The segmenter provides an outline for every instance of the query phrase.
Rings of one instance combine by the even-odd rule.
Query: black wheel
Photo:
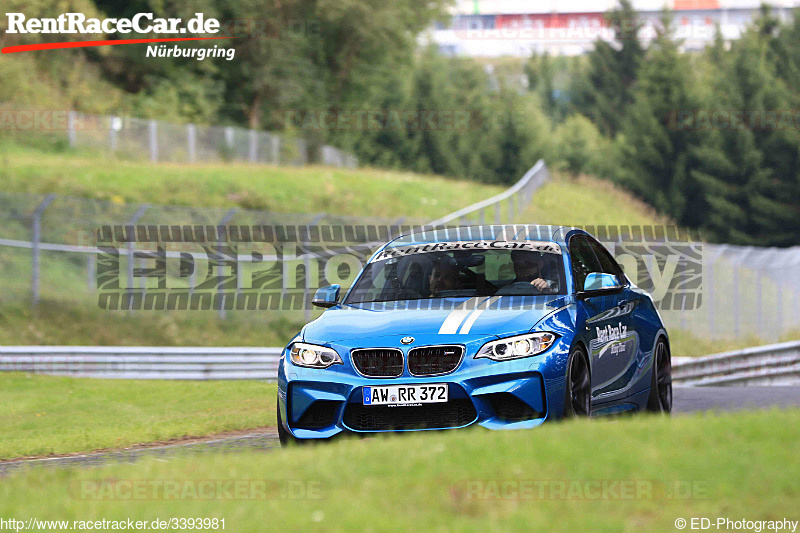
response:
[[[277,410],[277,418],[278,434],[280,443],[284,447],[295,444],[299,444],[301,442],[288,432],[283,426],[282,419],[278,402],[276,410]]]
[[[672,406],[672,388],[671,365],[671,357],[668,344],[662,338],[657,344],[654,352],[650,394],[648,398],[647,411],[665,413],[670,413]]]
[[[591,403],[591,383],[587,357],[582,348],[577,347],[570,354],[566,379],[565,390],[566,388],[564,415],[566,417],[582,417],[590,415]]]

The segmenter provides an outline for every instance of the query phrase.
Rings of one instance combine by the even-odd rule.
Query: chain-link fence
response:
[[[440,226],[451,225],[533,223],[521,218],[535,191],[550,178],[546,165],[539,163],[507,192],[433,221],[358,217],[326,214],[288,214],[240,209],[146,205],[127,205],[62,196],[0,193],[0,301],[62,300],[98,306],[98,269],[104,255],[96,240],[99,227],[175,228],[262,227],[298,229],[290,250],[279,249],[280,241],[238,243],[232,289],[239,293],[255,286],[260,270],[271,261],[294,281],[284,290],[299,291],[301,301],[307,303],[317,287],[339,276],[345,288],[371,250],[387,240],[422,224]],[[800,248],[778,249],[704,244],[694,234],[682,232],[676,240],[668,231],[635,238],[635,227],[586,227],[611,250],[635,284],[652,294],[668,327],[687,331],[704,338],[753,338],[775,340],[800,330]],[[208,248],[185,242],[166,249],[170,286],[191,292],[201,285],[201,272],[212,273]],[[324,260],[317,276],[311,264],[314,259],[306,240],[313,233],[309,228],[382,228],[386,231],[344,238],[339,245],[323,250],[327,257],[350,255],[361,263],[336,266],[345,273],[329,272]],[[146,295],[156,281],[140,276],[155,256],[135,257],[134,250],[154,250],[154,246],[131,242],[120,246],[118,261],[120,285]],[[362,245],[358,251],[346,247],[350,244]],[[309,316],[308,306],[303,305],[304,315]],[[191,270],[182,271],[191,262]]]
[[[172,123],[160,120],[120,116],[83,113],[70,110],[45,110],[0,103],[0,130],[27,135],[32,133],[55,134],[65,137],[71,147],[92,149],[113,153],[124,158],[164,162],[182,163],[239,161],[243,162],[294,165],[300,166],[312,163],[337,167],[356,168],[359,160],[353,155],[328,145],[315,146],[303,139],[289,135],[236,127]]]

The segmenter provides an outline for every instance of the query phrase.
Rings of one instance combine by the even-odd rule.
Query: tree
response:
[[[620,182],[658,210],[685,225],[696,227],[702,223],[705,206],[702,196],[690,181],[689,170],[691,153],[689,149],[698,143],[698,134],[674,120],[681,112],[697,108],[691,85],[692,72],[687,57],[679,53],[679,43],[672,39],[672,15],[666,10],[662,15],[660,27],[643,63],[634,95],[634,102],[629,109],[622,126],[620,169],[618,178]]]
[[[620,130],[621,120],[628,106],[634,102],[633,91],[645,53],[638,36],[642,25],[630,0],[621,0],[619,8],[610,12],[607,16],[609,23],[615,34],[615,41],[611,43],[598,39],[593,50],[588,56],[589,66],[584,80],[576,87],[574,104],[577,111],[589,117],[605,135],[612,137]]]

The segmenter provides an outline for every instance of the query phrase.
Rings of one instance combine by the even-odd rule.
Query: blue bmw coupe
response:
[[[630,282],[612,255],[591,234],[576,228],[545,226],[483,226],[424,231],[400,237],[386,244],[374,254],[343,297],[337,285],[320,288],[312,302],[328,310],[307,325],[287,344],[279,364],[278,426],[281,443],[328,438],[341,433],[367,433],[455,428],[478,425],[491,429],[533,428],[550,419],[640,411],[670,412],[672,404],[671,364],[668,334],[650,295]]]

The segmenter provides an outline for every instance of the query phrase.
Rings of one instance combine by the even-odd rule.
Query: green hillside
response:
[[[120,204],[141,204],[223,207],[235,207],[287,213],[326,213],[369,217],[406,218],[424,221],[432,219],[501,192],[502,187],[415,173],[372,169],[343,169],[317,166],[296,167],[243,164],[169,164],[122,160],[85,152],[56,153],[0,143],[0,180],[3,192],[57,194],[110,201]]]

